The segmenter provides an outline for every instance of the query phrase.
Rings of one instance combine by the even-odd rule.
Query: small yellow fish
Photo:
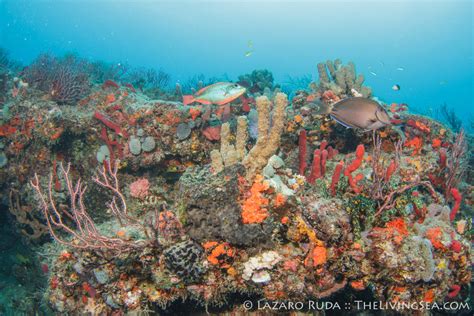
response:
[[[249,40],[247,44],[249,50],[245,52],[245,55],[243,56],[247,57],[251,56],[254,50],[253,49],[253,44],[252,40]]]

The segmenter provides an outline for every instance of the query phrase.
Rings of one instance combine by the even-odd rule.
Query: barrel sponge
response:
[[[436,269],[432,250],[432,246],[431,242],[427,239],[417,236],[413,236],[410,240],[417,248],[412,250],[419,255],[423,261],[423,264],[416,269],[419,271],[421,279],[425,282],[429,282],[432,279]]]

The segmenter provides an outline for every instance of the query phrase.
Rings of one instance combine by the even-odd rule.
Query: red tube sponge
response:
[[[453,187],[450,191],[452,196],[453,197],[455,202],[453,207],[450,213],[450,220],[452,221],[454,220],[459,209],[461,204],[462,199],[462,195],[460,193],[458,189],[454,188]]]
[[[352,173],[359,168],[362,163],[363,158],[365,151],[364,145],[362,144],[361,144],[357,146],[356,151],[356,158],[344,171],[344,175],[348,177],[348,180],[349,184],[355,193],[359,193],[361,190],[357,185],[360,180],[361,180],[363,176],[361,178],[360,173],[355,180],[352,176]]]
[[[105,115],[97,111],[94,113],[94,117],[99,120],[105,125],[109,128],[113,130],[117,135],[122,136],[126,138],[128,138],[128,135],[126,131],[122,130],[120,126],[116,123],[105,117]]]
[[[313,159],[310,176],[309,175],[308,182],[312,184],[314,183],[316,179],[320,178],[322,176],[321,169],[321,153],[320,149],[316,149],[314,152]]]
[[[336,188],[339,181],[342,169],[344,165],[344,161],[340,161],[336,166],[333,174],[330,189],[332,197],[336,195]]]
[[[321,174],[323,178],[325,175],[326,168],[326,164],[328,156],[328,152],[325,148],[321,153]]]
[[[385,181],[388,182],[389,182],[391,177],[395,171],[397,167],[395,162],[396,161],[392,160],[386,171],[385,177]]]
[[[452,285],[450,291],[449,291],[447,296],[450,298],[455,298],[459,293],[461,289],[460,285],[454,284],[456,285]]]
[[[363,157],[365,152],[365,149],[363,144],[361,144],[357,146],[356,151],[356,158],[344,171],[344,175],[348,176],[350,174],[359,168],[362,162]]]

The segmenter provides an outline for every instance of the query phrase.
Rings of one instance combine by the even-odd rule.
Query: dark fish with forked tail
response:
[[[348,128],[354,128],[361,129],[366,131],[378,129],[391,124],[389,115],[385,109],[377,102],[363,97],[351,97],[342,100],[334,104],[331,109],[325,110],[325,113],[329,114],[332,118],[342,125]]]

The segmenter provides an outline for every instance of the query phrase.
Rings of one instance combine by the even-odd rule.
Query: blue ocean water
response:
[[[287,83],[306,75],[317,79],[316,63],[330,59],[341,58],[343,62],[354,61],[359,72],[365,74],[367,84],[373,88],[376,96],[387,102],[405,102],[418,111],[426,113],[445,103],[467,122],[472,113],[474,87],[473,82],[473,0],[425,1],[285,1],[275,0],[241,1],[143,0],[136,1],[88,0],[0,0],[0,45],[10,51],[12,56],[26,65],[43,51],[59,55],[72,51],[83,57],[163,69],[172,75],[173,81],[179,82],[200,73],[210,77],[225,75],[234,80],[241,74],[265,68],[273,72],[276,82]],[[391,90],[396,83],[402,88],[398,91]]]

